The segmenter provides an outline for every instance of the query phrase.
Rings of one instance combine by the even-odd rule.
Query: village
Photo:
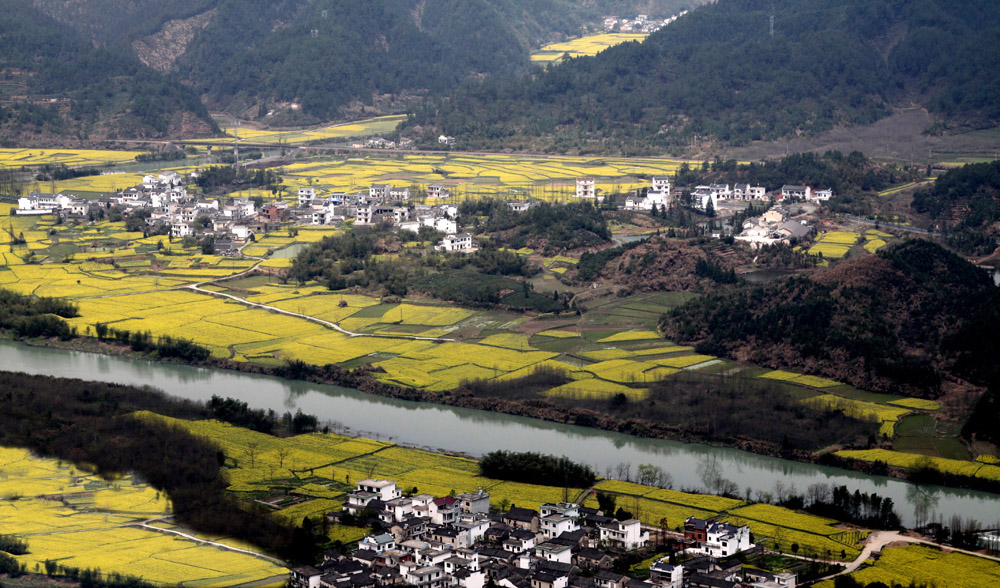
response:
[[[367,479],[358,482],[356,490],[348,495],[343,511],[328,514],[328,522],[339,523],[347,518],[374,529],[348,557],[330,550],[320,566],[304,566],[290,570],[290,588],[371,588],[404,584],[421,588],[482,588],[489,586],[508,588],[796,588],[797,575],[789,572],[771,573],[745,566],[734,556],[762,550],[753,544],[749,527],[688,517],[681,533],[644,525],[624,511],[619,514],[623,521],[592,508],[566,502],[541,504],[538,510],[513,506],[503,512],[490,511],[490,495],[482,490],[437,498],[428,494],[404,495],[393,480]],[[617,559],[628,557],[654,560],[649,567],[649,579],[640,580],[618,572]]]
[[[459,207],[448,187],[437,184],[424,186],[419,196],[427,203],[413,204],[413,187],[373,183],[366,191],[320,194],[313,186],[298,188],[296,201],[277,199],[265,203],[262,198],[236,197],[209,199],[189,194],[188,185],[199,177],[196,171],[185,178],[173,171],[161,174],[145,176],[141,184],[96,200],[87,200],[71,194],[32,193],[18,199],[17,215],[57,214],[62,221],[99,221],[115,211],[125,217],[142,218],[141,231],[153,234],[169,234],[171,238],[211,238],[214,251],[221,255],[238,255],[240,248],[260,236],[285,226],[389,226],[418,235],[424,228],[439,236],[434,249],[447,252],[472,252],[478,248],[472,233],[463,232],[458,220]],[[713,237],[730,236],[755,248],[771,245],[795,245],[814,232],[812,215],[820,204],[833,198],[832,190],[800,185],[786,185],[774,190],[747,184],[709,184],[680,189],[673,186],[670,177],[651,177],[649,186],[629,195],[608,195],[596,188],[595,178],[577,178],[569,199],[589,201],[606,208],[656,215],[676,207],[688,208],[704,217],[700,224]],[[731,217],[752,202],[766,210],[759,216],[746,218],[738,228],[730,224]],[[521,213],[540,203],[537,199],[506,202],[512,212]]]

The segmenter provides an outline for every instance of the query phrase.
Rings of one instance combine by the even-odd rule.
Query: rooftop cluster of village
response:
[[[356,491],[349,495],[343,511],[327,515],[334,522],[350,516],[378,530],[364,538],[350,556],[328,551],[322,565],[298,567],[290,571],[290,588],[374,588],[383,586],[406,585],[421,588],[483,588],[489,584],[503,588],[795,588],[797,575],[789,573],[774,574],[743,566],[734,555],[759,549],[751,543],[749,527],[688,517],[682,533],[647,527],[634,518],[619,520],[599,510],[570,503],[543,503],[538,510],[511,506],[506,512],[491,512],[489,494],[482,491],[439,497],[423,494],[404,496],[393,480],[367,479],[358,482]],[[640,580],[612,571],[616,558],[635,553],[656,558],[650,567],[648,579]]]
[[[120,211],[126,217],[136,215],[144,220],[143,229],[151,233],[169,234],[173,238],[213,237],[216,252],[225,255],[237,254],[241,245],[284,224],[305,225],[390,225],[418,234],[423,226],[443,235],[434,248],[442,251],[467,252],[476,250],[476,241],[470,233],[461,231],[457,221],[458,208],[449,189],[442,185],[427,185],[415,195],[415,188],[373,183],[366,191],[319,194],[313,186],[298,188],[296,201],[276,200],[266,203],[261,199],[238,197],[225,200],[200,198],[188,193],[187,184],[198,177],[196,172],[185,178],[173,171],[162,174],[145,176],[141,184],[97,200],[85,200],[70,194],[33,193],[19,199],[17,214],[57,214],[66,219],[103,219],[110,210]],[[680,206],[713,216],[728,203],[738,207],[750,201],[770,204],[803,202],[814,203],[828,200],[834,195],[830,189],[814,190],[811,186],[786,185],[772,192],[762,186],[717,184],[700,185],[684,190],[673,188],[670,177],[652,177],[648,187],[638,190],[617,204],[624,210],[655,213]],[[726,227],[737,239],[756,247],[775,244],[791,244],[807,236],[812,230],[802,208],[776,206],[762,216],[745,220],[742,227]],[[598,189],[594,178],[577,178],[572,198],[604,203],[607,197]],[[515,201],[507,203],[511,211],[519,213],[530,209],[538,201]],[[414,204],[411,197],[422,197],[427,204]]]
[[[650,19],[648,15],[642,14],[637,15],[635,19],[620,18],[617,16],[608,16],[603,19],[603,28],[605,32],[638,33],[643,33],[647,34],[652,33],[673,22],[688,12],[685,10],[676,15],[662,19]]]

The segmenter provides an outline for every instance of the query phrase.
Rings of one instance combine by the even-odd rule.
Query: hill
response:
[[[818,133],[839,126],[871,123],[887,115],[897,103],[917,103],[930,109],[945,125],[970,123],[995,124],[1000,118],[1000,103],[993,99],[1000,83],[995,75],[1000,54],[1000,29],[996,25],[996,4],[989,0],[924,0],[905,2],[890,0],[788,0],[776,4],[763,0],[721,0],[693,11],[645,40],[612,48],[593,58],[575,58],[545,71],[507,80],[490,80],[419,108],[409,126],[422,128],[427,137],[440,132],[453,135],[472,148],[501,147],[630,153],[685,146],[705,139],[735,145],[763,139]],[[771,37],[768,20],[774,10],[774,33]]]
[[[529,50],[543,42],[580,34],[581,27],[594,25],[608,12],[646,9],[668,16],[687,1],[679,0],[594,0],[586,3],[567,0],[372,0],[361,3],[326,0],[197,0],[191,3],[179,0],[33,0],[35,5],[100,45],[124,47],[158,70],[174,72],[198,92],[211,108],[254,118],[273,112],[272,123],[307,123],[390,110],[411,103],[428,94],[437,95],[470,80],[502,73],[524,72],[529,68]]]
[[[932,187],[918,191],[914,196],[912,206],[915,211],[925,215],[941,228],[949,230],[948,240],[950,245],[963,253],[971,255],[986,255],[997,252],[997,241],[1000,231],[1000,161],[970,164],[947,172],[936,179]]]
[[[148,68],[132,55],[113,48],[94,48],[74,31],[39,12],[26,0],[0,0],[0,9],[5,15],[0,22],[0,141],[7,143],[40,140],[52,136],[96,139],[126,137],[157,137],[184,132],[191,134],[212,132],[215,127],[206,110],[194,93],[171,78]]]
[[[697,344],[698,351],[777,368],[787,368],[837,379],[868,390],[934,397],[950,390],[967,388],[962,382],[984,387],[998,381],[997,344],[990,338],[1000,324],[1000,294],[985,272],[930,241],[914,240],[880,250],[877,255],[842,262],[830,270],[813,274],[810,278],[792,278],[780,284],[740,288],[699,298],[663,317],[660,326],[668,339]]]

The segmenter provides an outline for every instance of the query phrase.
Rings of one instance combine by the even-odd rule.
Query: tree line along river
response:
[[[928,485],[918,485],[902,480],[763,456],[731,448],[636,437],[612,432],[483,411],[379,397],[348,388],[314,384],[246,373],[129,359],[66,350],[34,347],[9,341],[0,341],[0,370],[154,387],[176,397],[206,401],[213,395],[237,398],[255,408],[270,409],[280,413],[299,410],[335,424],[338,431],[424,448],[478,456],[493,450],[532,451],[566,456],[603,474],[621,463],[631,463],[633,473],[639,464],[653,464],[672,474],[675,489],[703,489],[707,470],[720,473],[744,492],[772,491],[779,480],[803,493],[811,483],[838,485],[891,497],[903,521],[908,527],[936,519],[948,524],[953,516],[979,521],[984,527],[1000,527],[1000,495]]]

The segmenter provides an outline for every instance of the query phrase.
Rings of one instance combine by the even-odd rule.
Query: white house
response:
[[[290,588],[320,588],[321,577],[323,576],[324,572],[312,566],[303,566],[294,568],[290,572],[290,579],[289,584]]]
[[[535,546],[534,550],[536,557],[548,561],[568,564],[572,564],[572,550],[570,546],[566,545],[560,545],[549,543],[543,543]]]
[[[434,229],[434,230],[448,234],[453,234],[457,233],[457,222],[446,217],[425,217],[420,221],[424,226],[428,226]]]
[[[351,513],[354,514],[363,509],[373,500],[377,499],[383,502],[387,502],[402,496],[394,481],[375,479],[366,479],[358,482],[356,491],[347,495],[348,500],[344,507]]]
[[[606,525],[599,525],[599,531],[600,535],[599,540],[613,546],[626,551],[633,551],[645,545],[649,540],[649,532],[642,530],[640,521],[636,519],[630,519],[623,521],[614,521]]]
[[[450,191],[449,191],[440,185],[427,185],[427,194],[428,198],[449,198],[451,195]]]
[[[369,198],[383,200],[389,198],[392,186],[388,184],[371,184],[369,190]]]
[[[175,238],[183,238],[189,236],[193,234],[193,230],[190,224],[186,223],[175,223],[171,225],[171,236]]]
[[[818,190],[813,193],[813,198],[818,201],[827,201],[831,199],[834,195],[832,189],[824,189],[822,190]]]
[[[410,196],[410,191],[409,187],[391,187],[389,191],[389,199],[396,201],[407,201]]]
[[[578,178],[576,181],[576,185],[575,198],[583,198],[596,199],[596,190],[594,178]]]
[[[649,190],[650,192],[665,193],[669,193],[671,189],[671,185],[669,177],[653,177],[651,180],[651,186]]]
[[[47,214],[72,207],[72,202],[76,197],[64,194],[39,193],[35,192],[26,197],[22,197],[18,199],[18,205],[17,214],[22,215],[30,215]]]
[[[366,535],[359,545],[359,549],[366,549],[374,551],[379,554],[385,551],[396,549],[396,543],[393,535],[387,533],[377,535]]]
[[[413,562],[401,562],[399,568],[399,572],[405,584],[419,588],[440,588],[445,585],[446,578],[442,567],[435,565],[424,566]]]
[[[752,186],[748,184],[735,184],[732,191],[732,199],[744,201],[755,200],[761,200],[765,198],[766,190],[763,186]]]
[[[435,250],[452,252],[457,251],[470,251],[474,249],[474,242],[471,234],[467,233],[456,234],[447,235],[442,241],[435,245]]]
[[[750,529],[747,525],[738,527],[729,523],[721,522],[711,522],[706,529],[706,539],[700,548],[703,552],[712,557],[721,558],[729,557],[753,547],[750,541]]]
[[[558,537],[564,532],[577,531],[580,527],[576,518],[560,514],[552,514],[540,518],[540,529],[544,536],[549,539]]]
[[[531,202],[510,202],[506,204],[510,210],[516,213],[520,213],[525,212],[531,208]]]
[[[784,185],[781,189],[781,199],[798,198],[804,200],[810,200],[812,193],[811,187],[800,185]]]
[[[660,586],[667,588],[682,588],[683,582],[684,569],[682,565],[669,564],[669,557],[665,557],[658,560],[649,567],[650,579]]]
[[[696,186],[695,190],[692,194],[692,206],[697,209],[703,211],[707,211],[710,203],[713,210],[717,210],[718,206],[719,192],[713,189],[712,186]]]
[[[316,199],[316,192],[314,187],[300,187],[298,190],[298,202],[299,206],[308,206],[313,204]]]

